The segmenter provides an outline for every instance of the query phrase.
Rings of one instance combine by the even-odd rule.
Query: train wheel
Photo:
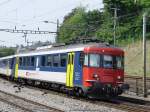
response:
[[[83,89],[82,91],[82,87],[81,89],[80,87],[78,91],[80,96],[83,96],[84,94]]]
[[[35,81],[31,80],[27,80],[27,84],[31,85],[29,86],[34,86],[35,85]]]
[[[76,86],[73,90],[75,96],[79,97],[79,95],[78,88]]]
[[[60,92],[66,93],[66,91],[65,86],[61,86],[60,88]]]
[[[75,91],[75,95],[79,97],[80,95],[81,97],[84,96],[84,93],[82,89],[83,88],[76,88]]]
[[[49,89],[50,85],[50,84],[46,82],[42,82],[42,87],[48,89]]]
[[[23,79],[19,78],[18,77],[18,82],[21,84],[25,84],[25,81]]]

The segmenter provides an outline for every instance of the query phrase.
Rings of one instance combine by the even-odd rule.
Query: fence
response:
[[[125,76],[125,83],[129,84],[130,86],[129,92],[137,93],[135,94],[138,96],[143,94],[143,78],[139,76]],[[147,80],[147,91],[149,95],[150,85],[150,77],[148,77]]]

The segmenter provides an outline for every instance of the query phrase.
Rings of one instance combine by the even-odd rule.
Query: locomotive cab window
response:
[[[113,57],[109,55],[104,55],[103,60],[103,67],[106,68],[113,68]]]
[[[116,68],[120,69],[124,69],[124,58],[121,56],[117,56],[116,59]]]
[[[90,54],[90,58],[89,63],[90,67],[100,67],[100,55],[98,54]]]

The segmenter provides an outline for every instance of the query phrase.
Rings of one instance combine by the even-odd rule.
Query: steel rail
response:
[[[22,101],[23,102],[27,103],[32,106],[39,107],[43,107],[40,109],[47,110],[48,110],[48,112],[50,111],[55,112],[64,112],[64,110],[61,110],[55,107],[52,107],[51,105],[51,107],[37,102],[24,98],[10,93],[0,90],[0,101],[5,102],[11,105],[19,108],[26,111],[31,112],[35,112],[35,110],[29,107],[23,106],[25,105],[21,105],[17,103],[16,104],[16,100],[15,102],[10,101],[10,98]],[[6,98],[7,95],[8,98]],[[6,95],[5,97],[3,96]]]

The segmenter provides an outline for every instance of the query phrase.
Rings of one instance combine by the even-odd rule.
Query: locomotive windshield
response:
[[[124,60],[123,56],[117,56],[107,55],[93,54],[86,54],[84,60],[84,65],[91,67],[99,67],[108,68],[119,69],[123,69],[124,67]]]
[[[113,57],[109,55],[104,55],[103,62],[103,67],[106,68],[113,68]]]
[[[90,59],[89,63],[91,67],[100,67],[100,55],[98,54],[90,54]]]

